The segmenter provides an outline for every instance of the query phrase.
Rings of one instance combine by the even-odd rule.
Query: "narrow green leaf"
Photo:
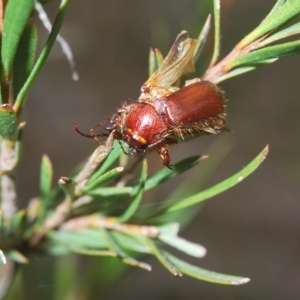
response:
[[[18,44],[26,23],[29,18],[34,6],[34,0],[9,0],[5,9],[4,20],[4,25],[2,37],[2,49],[1,49],[3,69],[5,78],[8,78],[11,69]]]
[[[179,232],[180,224],[178,223],[167,223],[169,224],[164,224],[160,226],[156,227],[159,229],[160,234],[164,234],[173,236],[177,236],[178,232]]]
[[[279,58],[275,58],[267,60],[266,60],[255,63],[251,66],[245,66],[234,68],[233,70],[226,73],[218,78],[215,82],[215,83],[219,83],[226,80],[231,78],[245,73],[256,69],[259,66],[261,66],[273,63],[277,61],[278,59]]]
[[[210,282],[215,283],[229,285],[239,285],[244,284],[250,281],[250,279],[248,278],[229,275],[219,273],[200,268],[185,262],[179,259],[167,252],[164,252],[164,254],[182,273],[201,280]]]
[[[28,77],[33,67],[35,55],[37,44],[37,30],[32,20],[28,20],[23,32],[19,42],[17,50],[13,64],[13,88],[14,98],[16,98],[18,94]]]
[[[105,240],[103,236],[99,230],[97,230],[86,228],[88,229],[83,229],[75,231],[67,230],[52,231],[47,234],[47,236],[55,241],[60,242],[73,247],[74,248],[99,249],[107,249]]]
[[[159,49],[156,49],[150,48],[149,57],[149,64],[148,69],[149,77],[151,77],[156,70],[162,63],[164,59],[163,55],[162,54]]]
[[[102,197],[119,196],[123,196],[128,195],[129,197],[132,192],[132,187],[106,187],[104,188],[99,188],[86,192],[87,195],[94,196]]]
[[[221,38],[220,29],[220,11],[221,7],[220,0],[213,0],[214,8],[214,49],[212,58],[210,64],[210,66],[214,66],[217,61],[220,54],[220,42]]]
[[[123,167],[118,167],[114,169],[113,169],[102,175],[91,183],[81,189],[80,188],[80,193],[84,194],[93,190],[100,186],[101,186],[118,176],[123,170]]]
[[[270,12],[267,17],[273,14],[274,13],[276,13],[279,8],[284,4],[286,0],[277,0],[276,4],[274,6]]]
[[[300,33],[300,22],[297,23],[287,28],[273,34],[261,42],[260,42],[258,46],[261,48],[265,46],[278,40],[286,38],[290,36],[295,35]]]
[[[166,244],[167,244],[191,256],[198,257],[196,258],[201,258],[205,256],[207,251],[206,250],[203,246],[199,245],[200,244],[193,243],[177,236],[173,236],[165,234],[160,234],[157,238]]]
[[[36,78],[44,64],[49,55],[53,45],[55,42],[60,29],[64,19],[67,9],[70,0],[61,0],[61,2],[58,13],[56,17],[51,31],[45,46],[42,51],[28,78],[19,93],[14,105],[14,109],[19,116],[20,112],[20,109],[23,107],[27,93],[30,87]],[[21,0],[23,1],[15,0],[11,1],[14,2],[31,3],[35,2],[32,0]]]
[[[88,181],[89,183],[93,182],[90,180],[91,176],[96,175],[98,176],[92,178],[94,179],[98,179],[102,174],[99,173],[99,169],[108,158],[110,153],[114,150],[113,149],[114,140],[112,132],[108,137],[104,143],[100,143],[98,146],[93,152],[86,163],[79,169],[77,174],[75,178],[75,182],[81,187],[86,186]],[[75,128],[78,133],[82,133],[79,129],[77,124],[76,123]]]
[[[116,140],[113,145],[113,149],[110,154],[106,159],[101,166],[90,178],[88,182],[88,185],[91,184],[107,171],[111,166],[118,158],[120,156],[121,148],[118,142]]]
[[[22,253],[15,249],[11,249],[6,252],[7,257],[8,257],[12,260],[18,263],[25,264],[29,262],[28,258],[23,255]]]
[[[150,47],[149,58],[149,64],[148,69],[149,77],[151,77],[158,67],[163,63],[164,59],[164,58],[160,50],[156,48],[155,49],[151,48]]]
[[[274,9],[272,9],[270,14],[261,22],[261,24],[242,40],[237,46],[240,50],[241,49],[255,40],[261,37],[282,26],[292,19],[300,13],[300,9],[299,0],[287,0],[283,2],[279,0],[275,5]]]
[[[166,181],[171,179],[188,170],[199,163],[200,159],[200,156],[194,156],[185,159],[173,165],[173,170],[167,169],[169,168],[164,168],[159,171],[147,179],[146,183],[145,184],[145,190],[148,190],[153,188],[161,184]]]
[[[134,252],[150,254],[151,252],[150,248],[147,245],[146,237],[141,235],[133,234],[127,234],[122,232],[114,231],[112,230],[110,233],[113,238],[116,242],[121,247],[130,251],[134,251]]]
[[[211,15],[208,15],[208,16],[200,33],[197,40],[194,53],[194,63],[197,61],[200,56],[207,39],[208,35],[211,25]]]
[[[205,184],[215,172],[235,145],[230,135],[223,135],[219,137],[207,151],[208,155],[204,155],[199,159],[202,163],[192,169],[188,176],[177,186],[173,188],[171,193],[167,198],[160,202],[160,206],[154,211],[140,211],[149,216],[146,221],[155,224],[166,224],[174,222],[180,223],[180,226],[184,226],[192,220],[201,208],[200,207],[189,207],[183,210],[178,210],[174,212],[166,214],[164,209],[171,203],[173,203],[180,199],[186,198],[202,191]]]
[[[118,255],[114,252],[106,250],[101,250],[107,248],[103,237],[99,231],[97,233],[90,230],[81,230],[77,232],[71,231],[53,231],[47,234],[51,239],[57,242],[61,243],[68,248],[71,252],[91,256],[110,256],[115,257]]]
[[[138,208],[142,199],[143,194],[144,192],[148,169],[147,160],[144,160],[143,162],[141,175],[139,184],[137,192],[133,200],[125,212],[121,216],[117,218],[118,222],[126,222],[134,215]]]
[[[11,222],[10,230],[11,230],[13,236],[17,238],[20,238],[20,233],[24,230],[27,214],[26,210],[25,209],[21,209],[23,210],[20,210],[14,214],[12,219]]]
[[[77,247],[65,244],[70,250],[72,252],[78,254],[89,256],[104,256],[113,257],[117,257],[117,254],[114,252],[106,250],[95,250],[87,249],[79,247]]]
[[[254,51],[237,57],[230,61],[228,64],[229,69],[242,65],[249,65],[259,63],[263,63],[268,60],[282,57],[286,56],[295,55],[300,53],[300,40],[286,43],[278,45],[271,46],[260,49]]]
[[[164,60],[164,57],[159,49],[155,48],[154,53],[155,51],[155,58],[157,66],[157,68],[161,66]]]
[[[247,66],[245,67],[241,67],[234,69],[233,70],[226,73],[218,78],[218,80],[214,83],[219,83],[228,79],[245,73],[256,69],[256,66]]]
[[[0,107],[0,134],[4,139],[11,140],[13,139],[16,133],[17,129],[17,121],[16,114],[13,108],[8,104],[2,104]]]
[[[41,163],[40,174],[40,193],[42,200],[46,199],[49,194],[50,194],[52,181],[53,175],[53,170],[51,162],[48,156],[47,155],[43,155]]]
[[[105,237],[107,244],[108,248],[112,251],[117,253],[119,257],[121,257],[123,262],[130,265],[144,269],[148,271],[151,271],[151,267],[150,265],[143,262],[141,262],[127,255],[119,246],[114,240],[113,237],[108,230],[102,229],[102,231]]]
[[[163,266],[167,269],[174,275],[180,277],[182,276],[181,272],[178,269],[168,258],[165,254],[165,252],[164,251],[159,249],[152,240],[148,238],[147,241],[147,243],[153,255],[160,261]]]
[[[237,173],[218,184],[212,187],[194,195],[169,205],[165,210],[169,212],[174,211],[188,207],[194,205],[211,198],[216,195],[234,186],[243,180],[253,172],[262,163],[266,156],[268,152],[269,147],[267,145],[260,154],[251,162],[247,166]]]
[[[157,68],[156,58],[155,57],[155,53],[153,48],[150,48],[149,55],[148,72],[148,76],[151,77],[153,73],[154,73]]]

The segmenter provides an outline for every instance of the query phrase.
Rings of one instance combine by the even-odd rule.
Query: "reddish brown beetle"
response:
[[[138,100],[128,105],[125,103],[122,108],[113,116],[98,124],[92,129],[90,134],[86,134],[80,131],[76,124],[75,128],[77,132],[86,137],[97,139],[101,136],[108,136],[111,132],[116,140],[123,141],[127,144],[132,153],[143,153],[148,147],[155,147],[167,168],[172,168],[171,162],[167,146],[178,142],[173,136],[178,136],[182,138],[187,135],[192,134],[211,133],[216,134],[225,125],[225,101],[223,93],[216,85],[211,82],[198,79],[191,80],[185,86],[180,89],[172,85],[182,75],[188,72],[194,71],[194,53],[196,44],[196,40],[188,38],[187,32],[183,31],[178,36],[169,53],[163,62],[149,79],[141,86],[141,94]],[[102,133],[96,134],[95,131],[109,121],[112,125],[106,128],[107,133]]]

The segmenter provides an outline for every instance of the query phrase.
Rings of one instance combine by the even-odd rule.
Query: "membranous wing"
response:
[[[157,69],[149,79],[145,82],[141,88],[142,93],[138,101],[145,101],[162,96],[166,95],[174,91],[174,86],[172,89],[172,85],[179,77],[188,72],[194,72],[194,53],[196,45],[196,40],[189,38],[187,31],[182,31],[177,37],[175,41],[168,54],[161,65]]]

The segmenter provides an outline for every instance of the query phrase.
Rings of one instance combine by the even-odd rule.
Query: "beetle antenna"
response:
[[[90,138],[94,138],[94,135],[90,134],[83,133],[79,128],[77,124],[76,123],[74,127],[76,131],[76,132],[85,137]]]
[[[109,134],[107,133],[100,132],[99,134],[95,134],[95,131],[113,118],[113,116],[112,116],[99,123],[91,129],[89,134],[82,132],[79,128],[77,124],[74,125],[76,132],[83,136],[88,138],[92,138],[96,140],[98,140],[97,137],[105,136],[109,136]]]
[[[83,136],[88,138],[92,138],[97,140],[97,137],[106,136],[110,135],[108,133],[104,133],[102,132],[98,134],[95,134],[93,130],[97,128],[101,126],[96,126],[95,128],[91,129],[91,133],[85,133],[80,130],[77,124],[76,123],[74,127],[76,131],[76,132]]]

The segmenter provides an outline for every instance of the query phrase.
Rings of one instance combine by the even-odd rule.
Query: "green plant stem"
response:
[[[53,45],[55,42],[58,34],[62,25],[70,0],[62,0],[59,9],[58,13],[56,17],[51,31],[47,41],[44,48],[41,53],[28,78],[19,93],[13,108],[18,115],[19,116],[24,105],[27,93],[40,71],[49,55]]]
[[[210,67],[214,65],[217,61],[220,53],[220,5],[220,0],[215,0],[213,1],[214,7],[214,32],[215,30],[214,39],[214,49],[212,58],[210,63]]]

